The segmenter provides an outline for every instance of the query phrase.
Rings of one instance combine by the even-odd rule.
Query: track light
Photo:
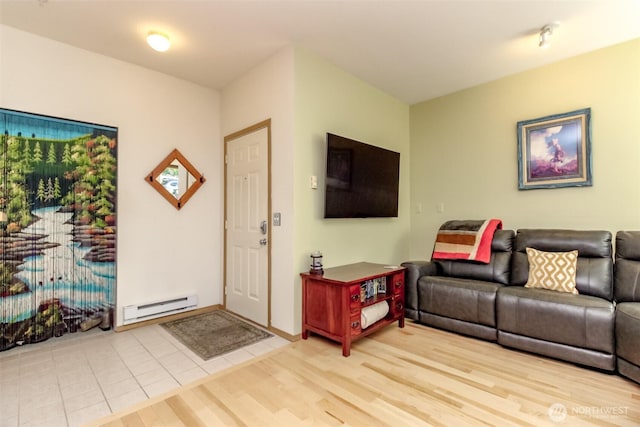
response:
[[[168,37],[164,34],[156,32],[150,32],[147,37],[147,43],[155,50],[160,52],[164,52],[168,50],[170,46],[170,41]]]
[[[541,28],[539,35],[539,47],[544,48],[548,48],[550,45],[550,40],[552,36],[555,29],[559,25],[556,23],[548,24]]]

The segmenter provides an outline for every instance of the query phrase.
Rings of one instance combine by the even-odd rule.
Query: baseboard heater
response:
[[[197,307],[198,301],[197,295],[189,295],[161,301],[137,305],[129,305],[124,307],[123,325],[125,325],[185,311],[191,310]]]

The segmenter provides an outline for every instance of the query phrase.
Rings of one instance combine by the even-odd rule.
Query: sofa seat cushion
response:
[[[496,309],[498,330],[552,342],[614,354],[615,349],[614,338],[615,308],[613,303],[601,298],[583,295],[576,295],[548,290],[527,288],[514,286],[502,288],[498,291]]]
[[[617,355],[625,360],[634,364],[640,367],[640,302],[627,302],[618,304],[616,310],[616,315],[615,328]]]
[[[499,284],[475,280],[436,276],[423,276],[418,282],[418,287],[420,307],[419,311],[445,317],[492,327],[496,327],[495,306],[496,291],[503,286]]]

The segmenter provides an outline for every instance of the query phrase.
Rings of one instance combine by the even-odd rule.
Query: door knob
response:
[[[267,240],[268,239],[264,238],[259,241],[260,245],[264,245],[263,246],[267,244]]]

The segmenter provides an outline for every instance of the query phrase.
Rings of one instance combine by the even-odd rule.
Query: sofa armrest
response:
[[[406,268],[405,273],[405,316],[414,320],[418,320],[418,309],[419,305],[418,296],[418,280],[423,276],[434,275],[438,275],[438,267],[436,263],[429,261],[409,261],[402,263],[402,266]]]

